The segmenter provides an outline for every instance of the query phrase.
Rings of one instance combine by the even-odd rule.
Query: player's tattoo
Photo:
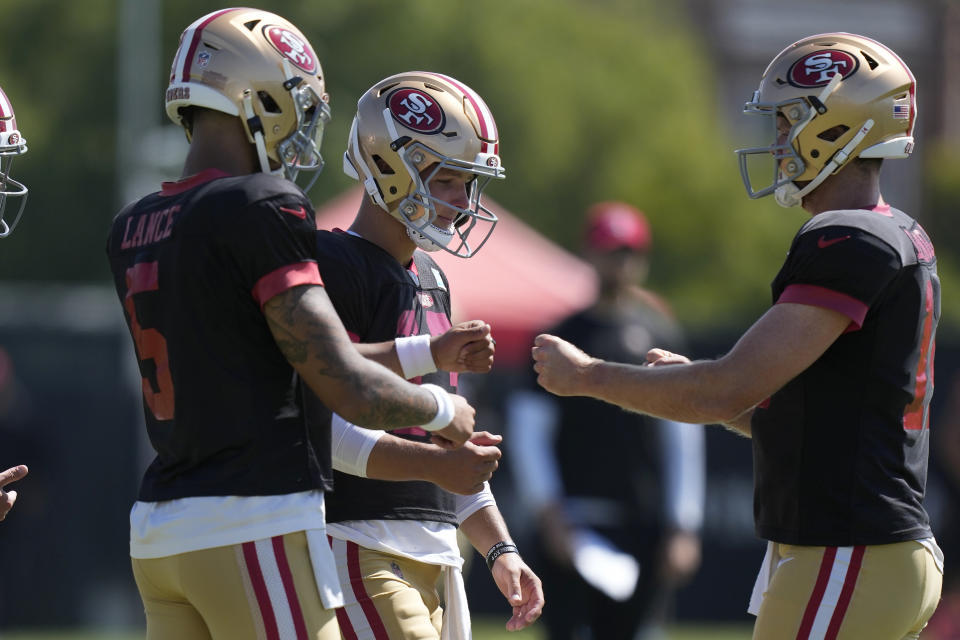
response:
[[[428,392],[412,394],[410,385],[384,367],[360,357],[346,338],[334,309],[325,298],[325,293],[320,289],[308,286],[293,288],[269,300],[264,307],[265,316],[279,348],[288,361],[297,368],[309,383],[314,381],[338,393],[343,392],[357,398],[356,405],[360,407],[353,417],[358,424],[387,428],[419,425],[430,421],[436,413],[436,402]]]

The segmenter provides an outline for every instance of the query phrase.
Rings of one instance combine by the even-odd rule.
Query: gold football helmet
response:
[[[262,172],[281,173],[293,181],[302,170],[312,175],[304,190],[308,190],[324,165],[319,151],[325,127],[331,116],[321,66],[308,40],[295,26],[280,16],[261,10],[246,8],[228,8],[211,13],[198,19],[183,32],[171,69],[169,86],[166,92],[166,112],[172,120],[185,128],[189,140],[190,124],[181,109],[193,106],[217,110],[240,118],[250,142],[255,145]]]
[[[28,190],[26,186],[10,176],[10,171],[13,157],[26,153],[28,149],[26,141],[18,130],[16,120],[12,106],[5,93],[0,87],[0,238],[4,238],[10,235],[22,216],[27,198]],[[9,223],[4,217],[7,204],[12,199],[19,199],[19,207]]]
[[[497,216],[482,205],[481,195],[490,180],[503,178],[506,173],[500,162],[498,131],[491,112],[480,96],[464,84],[450,77],[430,72],[406,72],[386,78],[372,87],[360,98],[344,156],[344,172],[361,182],[370,198],[383,209],[406,226],[408,235],[421,248],[428,251],[444,250],[459,257],[470,257],[480,249],[489,237],[497,221]],[[431,195],[430,182],[444,169],[467,173],[468,203],[464,208]],[[437,203],[455,210],[457,214],[452,230],[435,225]]]
[[[913,132],[917,111],[914,76],[904,62],[889,48],[867,37],[846,33],[826,33],[805,38],[787,47],[769,64],[751,101],[745,104],[744,113],[770,116],[775,141],[768,146],[738,149],[741,174],[749,196],[753,199],[775,193],[778,204],[787,207],[799,205],[804,197],[853,158],[906,158],[912,152],[914,144]],[[773,182],[761,188],[754,187],[755,167],[747,164],[754,154],[764,154],[773,160]],[[787,136],[777,136],[777,115],[783,116],[791,125]],[[801,189],[793,181],[808,182]]]

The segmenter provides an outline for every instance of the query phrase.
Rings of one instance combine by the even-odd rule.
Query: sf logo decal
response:
[[[809,54],[801,58],[792,65],[788,73],[788,78],[791,85],[804,88],[810,88],[824,86],[839,72],[845,80],[857,71],[859,63],[855,57],[845,51],[837,50],[827,50]]]
[[[395,91],[388,97],[387,104],[393,118],[408,128],[421,133],[431,134],[441,131],[445,123],[444,112],[434,99],[424,92],[410,88],[403,88]]]

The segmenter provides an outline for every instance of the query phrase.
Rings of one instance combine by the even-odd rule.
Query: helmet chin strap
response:
[[[248,89],[244,90],[242,99],[247,128],[253,136],[255,146],[258,155],[261,171],[264,173],[278,173],[282,174],[282,168],[276,171],[271,170],[265,146],[262,124],[253,109],[251,91]]]
[[[817,175],[817,176],[801,189],[792,181],[778,187],[775,191],[775,199],[780,206],[788,208],[800,205],[804,196],[810,193],[835,171],[846,163],[856,148],[873,127],[876,122],[872,119],[867,119],[860,128],[857,134],[840,150],[834,154],[830,161]]]

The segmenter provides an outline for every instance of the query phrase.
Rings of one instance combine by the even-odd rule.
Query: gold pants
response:
[[[338,621],[345,640],[439,640],[443,614],[437,589],[437,583],[442,571],[442,567],[363,548],[352,542],[334,541],[333,549],[346,602],[346,607],[337,610]]]
[[[898,640],[915,639],[931,617],[940,599],[942,577],[932,553],[918,542],[911,541],[893,544],[851,547],[818,547],[775,544],[779,559],[769,584],[755,624],[753,638],[757,640]]]
[[[334,611],[323,608],[313,572],[305,533],[301,531],[264,540],[202,550],[153,559],[132,559],[134,576],[144,604],[147,622],[147,640],[339,640],[340,635]]]

